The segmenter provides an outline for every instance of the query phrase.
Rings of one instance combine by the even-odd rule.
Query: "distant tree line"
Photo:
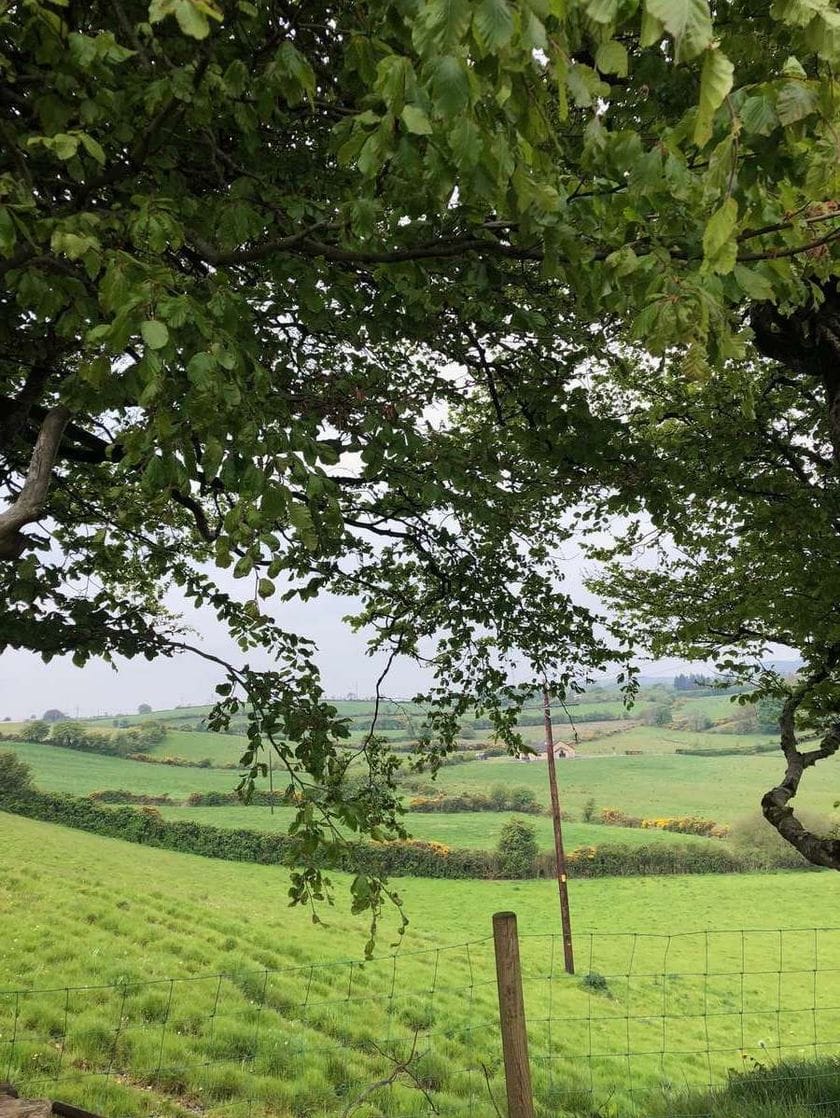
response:
[[[164,740],[167,731],[161,723],[149,722],[117,734],[107,734],[91,731],[87,726],[72,720],[57,722],[50,726],[46,720],[37,720],[26,723],[16,735],[16,739],[36,743],[44,743],[56,747],[97,754],[124,757],[137,753],[141,753]]]

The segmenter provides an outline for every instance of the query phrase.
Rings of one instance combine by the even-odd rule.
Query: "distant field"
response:
[[[572,816],[580,817],[585,802],[592,798],[597,809],[614,807],[639,816],[683,815],[692,814],[725,822],[755,811],[763,792],[774,785],[783,773],[779,759],[772,755],[751,756],[689,757],[651,753],[628,758],[621,753],[615,756],[597,756],[558,763],[561,798]],[[47,745],[0,743],[3,748],[12,748],[33,767],[37,784],[45,789],[82,794],[104,789],[123,789],[184,799],[191,791],[231,791],[237,782],[237,772],[147,764],[59,749]],[[531,787],[544,805],[549,801],[545,760],[523,762],[502,758],[443,767],[435,785],[442,790],[486,791],[496,784]],[[828,782],[814,785],[803,782],[802,803],[816,811],[832,813],[838,790]]]
[[[732,751],[743,750],[759,745],[765,745],[772,742],[772,736],[766,733],[736,735],[707,732],[680,731],[663,727],[637,725],[623,732],[585,743],[581,748],[581,752],[586,754],[621,753],[628,749],[641,750],[646,753],[675,753],[677,749],[698,748]]]
[[[33,769],[36,784],[46,790],[83,795],[102,789],[123,789],[157,795],[168,793],[175,798],[182,798],[194,791],[232,791],[237,783],[236,771],[189,768],[141,763],[108,756],[101,756],[39,744],[2,742],[0,750],[12,749]]]
[[[560,762],[557,767],[562,799],[572,814],[579,816],[586,799],[593,798],[598,808],[612,805],[631,814],[645,816],[694,814],[726,823],[742,815],[755,812],[764,792],[778,783],[784,771],[781,759],[771,755],[752,756],[688,757],[651,754],[637,757],[608,756]],[[443,768],[436,781],[442,789],[474,791],[498,783],[531,787],[543,803],[549,803],[546,766],[542,760],[525,763],[504,758]],[[832,813],[838,787],[829,783],[805,784],[800,794],[801,804],[821,812]]]
[[[408,813],[402,819],[413,838],[441,842],[453,848],[495,849],[501,829],[513,813],[494,812],[432,813]],[[164,807],[160,809],[167,818],[192,821],[224,828],[242,828],[261,831],[285,830],[294,815],[291,808],[275,808],[273,816],[269,807],[248,805],[227,807]],[[564,825],[564,841],[568,849],[586,845],[618,844],[632,846],[661,842],[716,845],[718,841],[658,830],[607,826],[572,822]],[[552,822],[548,816],[520,816],[534,826],[541,849],[553,848]]]
[[[538,1112],[547,1118],[591,1118],[593,1089],[598,1111],[619,1118],[643,1118],[667,1112],[668,1089],[726,1080],[728,1070],[749,1059],[771,1064],[779,1051],[835,1053],[840,1035],[840,934],[832,930],[706,934],[704,929],[826,928],[840,900],[838,875],[813,873],[582,881],[570,884],[578,976],[563,974],[558,943],[539,934],[559,931],[554,882],[465,882],[402,880],[399,887],[412,923],[398,956],[392,956],[394,917],[384,919],[374,962],[360,966],[366,923],[348,914],[347,878],[336,874],[337,907],[320,906],[325,925],[312,925],[310,911],[287,907],[288,874],[280,868],[228,863],[136,846],[14,817],[0,815],[0,959],[0,1035],[12,1043],[4,1053],[3,1074],[36,1096],[49,1094],[121,1118],[204,1114],[212,1118],[336,1118],[393,1066],[376,1049],[406,1053],[419,1032],[417,1074],[422,1076],[440,1114],[493,1118],[483,1069],[495,1096],[503,1100],[490,914],[503,909],[518,913]],[[429,1113],[425,1099],[404,1078],[357,1113],[365,1118]],[[606,992],[594,994],[581,983],[587,972],[605,976]],[[819,988],[809,969],[819,947]],[[3,993],[23,987],[46,991],[20,995]]]
[[[714,721],[734,718],[744,711],[744,707],[738,704],[737,696],[727,695],[715,695],[691,697],[681,692],[675,692],[675,713],[680,715],[693,713],[705,715]]]
[[[215,764],[238,763],[248,739],[242,736],[187,730],[178,730],[170,729],[162,742],[147,748],[149,754],[155,756],[175,756],[197,761],[208,758]]]

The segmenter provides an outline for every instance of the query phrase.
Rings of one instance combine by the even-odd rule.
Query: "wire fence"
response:
[[[144,980],[129,974],[107,985],[0,990],[0,1074],[29,1096],[62,1099],[114,1118],[167,1113],[188,1115],[401,1118],[435,1115],[480,1118],[506,1114],[505,1081],[493,939],[489,937],[452,946],[400,953],[367,962],[343,961],[270,970],[244,965],[229,972]],[[591,933],[575,937],[577,975],[566,975],[560,935],[522,935],[519,942],[532,1078],[537,1115],[723,1117],[740,1114],[738,1099],[783,1101],[798,1114],[840,1113],[840,1071],[831,1058],[840,1054],[840,928],[719,931],[673,935]],[[715,1093],[724,1090],[727,1099],[718,1106]]]

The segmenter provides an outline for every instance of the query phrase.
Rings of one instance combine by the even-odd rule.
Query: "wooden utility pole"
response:
[[[562,833],[562,816],[558,792],[549,689],[543,688],[544,717],[547,759],[555,847],[557,879],[559,893],[564,952],[565,969],[568,974],[574,974],[574,962],[566,867]]]
[[[516,915],[511,912],[500,912],[493,915],[493,928],[501,1031],[509,1118],[535,1118],[531,1080]]]

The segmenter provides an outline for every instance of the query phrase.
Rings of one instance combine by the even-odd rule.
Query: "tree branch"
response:
[[[52,473],[62,436],[70,416],[69,409],[59,405],[48,412],[40,429],[31,457],[26,480],[14,504],[0,515],[0,559],[18,559],[30,542],[20,531],[23,526],[38,520],[43,513]]]
[[[781,747],[787,763],[785,775],[781,783],[766,793],[761,802],[763,815],[785,840],[802,854],[805,859],[813,864],[840,870],[840,840],[823,837],[808,830],[795,815],[790,802],[796,795],[805,770],[840,751],[840,722],[834,723],[824,737],[819,748],[804,752],[799,751],[795,727],[795,715],[805,698],[821,683],[825,681],[840,657],[840,646],[834,645],[828,652],[825,665],[796,688],[785,701],[780,718]]]

